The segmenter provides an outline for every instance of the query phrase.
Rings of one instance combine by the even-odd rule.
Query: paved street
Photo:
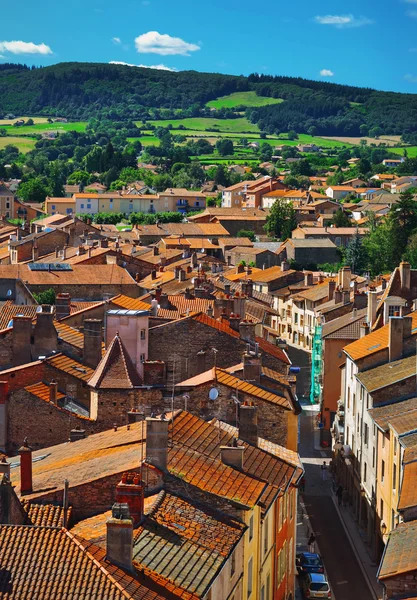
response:
[[[303,499],[310,523],[315,535],[319,550],[323,558],[335,600],[373,600],[373,596],[350,543],[333,501],[331,488],[332,484],[330,480],[322,481],[320,466],[325,459],[328,465],[330,458],[330,450],[314,450],[314,426],[316,413],[307,410],[301,415],[300,432],[300,446],[299,450],[306,472],[306,485]]]

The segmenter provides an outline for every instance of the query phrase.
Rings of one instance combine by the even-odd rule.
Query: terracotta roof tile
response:
[[[55,368],[62,371],[70,374],[84,381],[89,381],[94,373],[93,369],[86,366],[63,354],[57,354],[57,355],[47,358],[46,362]]]
[[[50,388],[46,383],[40,382],[25,387],[25,390],[45,401],[50,402]],[[61,399],[65,398],[65,395],[58,391],[57,392],[57,400],[61,400]]]
[[[357,378],[370,394],[371,393],[384,387],[389,386],[415,375],[416,373],[416,356],[410,357],[388,363],[361,373],[357,374]]]
[[[62,527],[64,523],[64,510],[62,506],[50,504],[36,504],[24,499],[22,503],[24,509],[28,515],[28,519],[32,525],[51,527]],[[70,522],[72,510],[70,506],[67,511],[67,522]]]
[[[31,285],[40,285],[52,287],[59,285],[103,285],[107,284],[122,285],[130,284],[136,287],[136,283],[126,270],[114,264],[108,265],[72,265],[72,270],[68,271],[31,271],[27,264],[14,264],[12,265],[0,265],[0,278],[10,279],[21,279]]]
[[[399,415],[404,415],[411,411],[417,410],[417,398],[412,398],[410,399],[392,403],[387,405],[374,407],[368,411],[371,417],[374,421],[383,431],[387,431],[391,419]]]
[[[417,570],[417,554],[415,551],[417,544],[417,522],[411,520],[411,522],[399,524],[396,529],[391,531],[379,571],[378,578],[383,581],[389,578]]]
[[[117,334],[111,343],[89,382],[90,387],[102,389],[132,389],[142,384],[142,381],[132,362],[130,357],[126,350],[120,337]]]
[[[398,510],[400,511],[417,506],[417,488],[416,484],[417,476],[417,462],[411,462],[404,465],[403,473],[403,477],[400,496],[398,506]]]

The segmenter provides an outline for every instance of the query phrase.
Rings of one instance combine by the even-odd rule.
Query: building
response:
[[[328,264],[337,265],[340,261],[340,256],[337,247],[333,241],[327,238],[311,239],[301,239],[296,238],[292,239],[287,239],[281,246],[277,253],[281,261],[285,260],[289,262],[293,261],[301,268],[313,268],[320,264]]]
[[[405,158],[401,157],[400,159],[384,159],[382,162],[383,165],[388,168],[396,168],[401,164],[405,162]]]

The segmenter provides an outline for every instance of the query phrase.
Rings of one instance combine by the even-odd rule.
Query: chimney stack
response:
[[[304,286],[312,286],[313,284],[313,273],[311,272],[304,272]]]
[[[7,442],[7,410],[8,388],[8,381],[0,381],[0,450],[5,451]]]
[[[338,288],[336,288],[334,294],[334,303],[337,304],[338,304],[342,302],[342,293],[340,289]]]
[[[70,315],[71,309],[71,297],[69,293],[59,293],[56,297],[56,319],[59,320]]]
[[[388,340],[389,358],[389,362],[392,362],[401,359],[403,354],[404,323],[404,319],[401,317],[389,317],[389,336]]]
[[[241,286],[242,294],[247,295],[245,296],[252,297],[253,295],[253,280],[251,279],[247,279],[246,282],[244,281],[241,282]]]
[[[32,252],[32,262],[36,262],[38,260],[39,256],[37,243],[36,238],[34,241],[33,239]]]
[[[341,287],[341,291],[345,291],[350,290],[351,275],[351,271],[350,267],[342,267],[339,272],[339,284]]]
[[[128,505],[131,518],[134,526],[138,525],[143,515],[144,509],[144,491],[143,482],[141,481],[139,473],[123,473],[122,478],[116,488],[116,503]]]
[[[243,264],[239,263],[235,268],[235,272],[236,274],[240,274],[244,272],[245,268]]]
[[[236,446],[220,446],[220,450],[221,458],[222,463],[228,466],[239,469],[239,470],[243,470],[244,446]]]
[[[146,446],[147,460],[149,463],[163,471],[167,470],[168,438],[169,422],[166,418],[163,413],[160,418],[146,418]]]
[[[130,516],[128,504],[115,503],[112,508],[112,517],[107,521],[106,558],[109,562],[129,571],[133,571],[133,524]]]
[[[375,321],[377,309],[378,295],[376,291],[370,291],[368,292],[367,315],[367,322],[370,328],[372,327]]]
[[[31,347],[32,325],[32,318],[23,316],[14,316],[13,319],[12,346],[12,358],[13,366],[16,366],[28,363],[32,361]]]
[[[404,261],[402,262],[401,262],[399,267],[401,284],[401,289],[405,291],[410,291],[411,287],[411,267],[410,263]]]
[[[169,309],[170,307],[170,302],[167,294],[165,293],[161,293],[159,300],[159,304],[161,308],[165,309]]]
[[[239,330],[240,316],[233,313],[231,313],[229,317],[229,324],[232,329],[238,332],[239,332]]]
[[[33,489],[32,480],[32,449],[29,447],[27,438],[25,438],[23,445],[18,451],[20,456],[20,466],[21,488],[21,494],[31,493]]]
[[[336,286],[336,282],[333,280],[329,280],[328,285],[328,300],[330,301],[334,299],[334,295]]]
[[[363,322],[360,326],[360,338],[364,337],[369,334],[370,330],[370,329],[369,325],[365,322]]]
[[[57,403],[57,399],[58,385],[56,381],[52,380],[49,385],[49,398],[50,402],[56,405]]]
[[[241,321],[239,324],[239,330],[241,339],[254,346],[256,336],[255,334],[256,324],[248,321]]]
[[[243,356],[243,376],[244,380],[257,383],[258,384],[260,383],[262,368],[262,361],[261,356],[258,349],[258,344],[255,344],[255,352],[250,351],[250,344],[247,349]]]
[[[52,307],[48,305],[42,305],[42,312],[37,313],[37,317],[34,329],[34,358],[36,359],[40,356],[46,356],[57,350],[58,339],[58,335],[54,325],[53,318]]]
[[[245,402],[239,406],[239,438],[248,443],[254,446],[258,446],[258,432],[257,407],[252,403],[250,404]]]
[[[102,320],[98,319],[84,319],[84,338],[83,359],[85,364],[95,370],[102,358]]]

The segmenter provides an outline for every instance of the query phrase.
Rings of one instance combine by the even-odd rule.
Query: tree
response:
[[[291,236],[291,232],[296,228],[296,214],[294,209],[292,203],[288,203],[282,199],[277,199],[272,206],[269,215],[267,216],[265,229],[268,235],[283,239],[289,238]]]
[[[37,303],[40,305],[44,304],[49,305],[54,305],[56,301],[56,294],[54,288],[50,288],[38,294],[34,293],[33,294],[33,295]]]
[[[218,165],[215,172],[214,177],[214,181],[216,185],[227,186],[229,183],[229,175],[224,166],[225,165]]]
[[[17,192],[18,197],[26,202],[39,203],[43,203],[45,199],[50,193],[50,191],[44,180],[44,178],[40,177],[36,177],[24,182],[20,183]]]
[[[31,118],[27,119],[27,120],[25,124],[28,126],[33,126],[34,124],[34,122],[32,118]]]
[[[248,230],[242,229],[238,231],[237,236],[237,237],[242,238],[247,238],[251,241],[254,242],[256,241],[256,237],[255,233],[251,230]]]
[[[221,138],[223,139],[219,139],[216,143],[216,148],[218,152],[221,156],[224,156],[233,155],[234,151],[233,143],[231,139]]]
[[[351,225],[351,220],[347,214],[346,213],[342,208],[339,208],[333,216],[331,223],[336,227],[350,227]]]
[[[288,139],[290,140],[294,140],[298,139],[298,133],[294,130],[290,130],[287,135]]]
[[[347,265],[351,267],[353,273],[362,273],[367,267],[367,257],[366,246],[363,245],[363,240],[358,231],[351,239],[346,249],[345,256],[345,260]]]
[[[159,174],[161,175],[156,175],[153,182],[153,187],[157,190],[155,191],[162,192],[166,190],[166,189],[172,187],[173,184],[172,179],[168,174]]]

